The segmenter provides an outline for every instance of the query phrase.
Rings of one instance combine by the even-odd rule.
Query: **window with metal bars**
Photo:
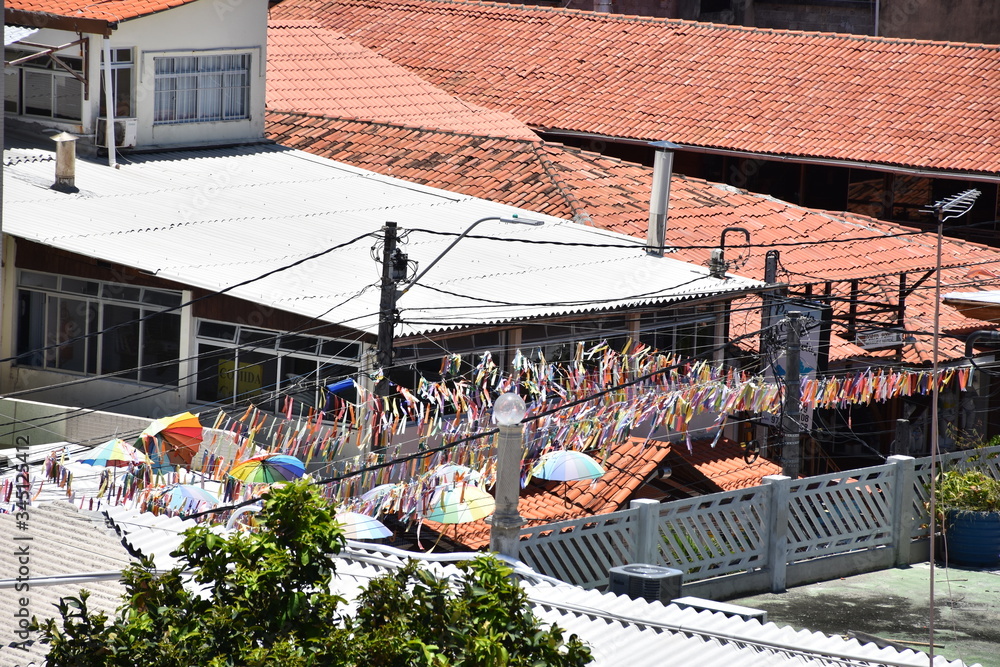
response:
[[[164,57],[154,57],[155,81],[154,124],[166,124],[237,120],[249,118],[250,69],[251,58],[250,54],[215,55]]]

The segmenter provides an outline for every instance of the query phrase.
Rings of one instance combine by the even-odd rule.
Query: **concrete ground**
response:
[[[907,567],[875,572],[794,588],[780,594],[764,594],[727,601],[767,611],[769,621],[802,629],[847,636],[849,632],[862,633],[893,642],[902,647],[928,651],[929,635],[930,564],[922,563]],[[935,586],[934,653],[952,660],[961,659],[968,665],[980,664],[984,667],[1000,667],[1000,572],[951,567],[947,568],[937,565],[935,569]]]

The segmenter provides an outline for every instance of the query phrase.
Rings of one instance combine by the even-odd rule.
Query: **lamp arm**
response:
[[[488,216],[475,221],[453,241],[435,258],[411,281],[401,290],[398,293],[397,298],[403,295],[411,288],[450,251],[478,225],[486,221],[495,220],[515,224],[524,224],[534,226],[545,224],[541,221],[525,219],[518,219],[516,215],[511,218],[507,218],[500,216]]]
[[[399,296],[403,295],[413,286],[450,251],[477,226],[483,222],[491,220],[499,220],[499,216],[490,216],[477,220],[471,225],[449,244],[449,246],[434,259],[430,263],[426,268],[422,271],[399,292]]]

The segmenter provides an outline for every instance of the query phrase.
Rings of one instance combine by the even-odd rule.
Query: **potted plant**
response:
[[[954,469],[945,471],[939,474],[936,485],[939,518],[943,520],[946,555],[949,563],[978,567],[988,567],[1000,564],[1000,480],[995,479],[981,469],[973,467],[965,470]]]

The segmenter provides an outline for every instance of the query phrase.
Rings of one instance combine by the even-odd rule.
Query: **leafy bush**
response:
[[[1000,510],[1000,481],[993,478],[980,469],[972,468],[966,470],[948,470],[939,474],[936,481],[937,501],[942,511],[950,510],[992,512]]]
[[[201,526],[189,530],[175,555],[183,565],[165,574],[157,574],[149,559],[123,572],[124,601],[114,618],[89,612],[86,593],[60,601],[61,620],[32,621],[43,642],[51,644],[46,663],[51,667],[192,667],[305,667],[310,666],[465,667],[577,667],[590,663],[591,653],[574,635],[565,640],[558,626],[544,626],[530,611],[525,593],[512,577],[512,570],[490,556],[463,565],[464,575],[456,587],[434,577],[411,562],[403,570],[374,579],[360,597],[356,618],[341,612],[343,599],[329,593],[337,555],[345,541],[332,509],[307,482],[297,482],[265,494],[265,508],[258,515],[263,528],[257,533],[220,536]]]

